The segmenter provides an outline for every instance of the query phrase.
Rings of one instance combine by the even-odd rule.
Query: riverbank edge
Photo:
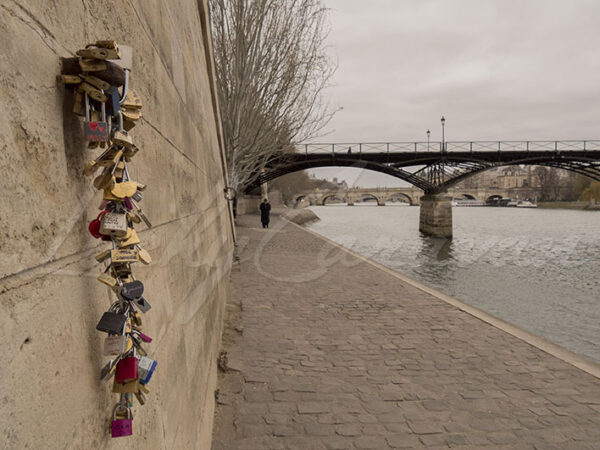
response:
[[[600,204],[598,204],[587,202],[572,202],[564,201],[566,202],[558,201],[552,202],[538,202],[537,204],[538,208],[545,209],[562,209],[573,210],[596,211],[600,211]]]
[[[339,249],[410,285],[452,306],[529,344],[595,377],[600,379],[600,364],[585,356],[578,354],[494,316],[476,307],[464,303],[454,298],[390,268],[366,257],[320,234],[294,222],[281,215],[282,219]]]

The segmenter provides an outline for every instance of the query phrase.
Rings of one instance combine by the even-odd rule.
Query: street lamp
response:
[[[427,135],[427,150],[429,153],[430,145],[430,130],[428,129],[426,133]]]
[[[441,117],[442,133],[442,150],[441,148],[442,153],[444,153],[446,149],[445,140],[445,120],[444,116]]]

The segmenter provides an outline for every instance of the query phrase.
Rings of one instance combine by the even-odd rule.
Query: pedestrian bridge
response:
[[[311,205],[324,205],[329,201],[333,201],[337,200],[345,203],[350,206],[356,203],[371,200],[376,201],[378,206],[383,206],[389,202],[404,202],[410,205],[420,205],[425,191],[415,187],[398,187],[394,188],[357,188],[316,190],[300,192],[294,196],[294,207],[303,207]],[[484,201],[500,197],[510,197],[514,195],[516,191],[522,191],[521,198],[531,194],[535,189],[528,188],[524,189],[513,189],[489,188],[487,189],[448,189],[448,195],[455,199],[467,199]]]
[[[301,170],[320,167],[351,167],[376,171],[404,180],[422,191],[420,218],[420,230],[429,236],[452,237],[452,221],[451,196],[446,193],[458,183],[473,175],[495,167],[511,165],[537,165],[568,170],[600,181],[600,140],[549,141],[479,141],[435,142],[356,143],[306,144],[297,146],[294,151],[284,151],[271,157],[265,165],[257,166],[249,184],[245,188],[248,193],[262,184],[286,174]],[[416,205],[416,199],[413,194],[410,201]]]

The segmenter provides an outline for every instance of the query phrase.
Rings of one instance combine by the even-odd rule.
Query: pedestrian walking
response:
[[[270,220],[270,214],[271,206],[266,197],[260,205],[261,216],[261,220],[263,228],[268,228]]]

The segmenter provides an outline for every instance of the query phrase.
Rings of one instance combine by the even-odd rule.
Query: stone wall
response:
[[[0,53],[0,333],[0,448],[210,448],[217,357],[234,239],[230,207],[222,194],[226,183],[214,86],[205,0],[181,0],[174,2],[155,0],[93,0],[29,1],[5,0],[0,6],[0,33],[4,38]],[[70,57],[86,43],[99,39],[112,39],[134,48],[134,66],[130,84],[144,103],[143,118],[130,133],[141,150],[130,165],[132,178],[148,185],[141,205],[155,227],[137,226],[142,244],[153,256],[153,265],[135,267],[134,274],[146,285],[146,295],[153,308],[144,317],[144,331],[155,340],[146,347],[158,363],[146,405],[134,407],[133,438],[110,439],[110,413],[119,395],[110,393],[110,384],[99,382],[99,371],[108,358],[101,354],[105,334],[95,330],[96,324],[115,296],[95,279],[101,269],[93,257],[109,245],[91,237],[86,226],[97,215],[101,194],[92,187],[92,179],[81,175],[84,164],[100,152],[84,148],[81,119],[71,113],[72,95],[54,80],[60,69],[59,57]]]

